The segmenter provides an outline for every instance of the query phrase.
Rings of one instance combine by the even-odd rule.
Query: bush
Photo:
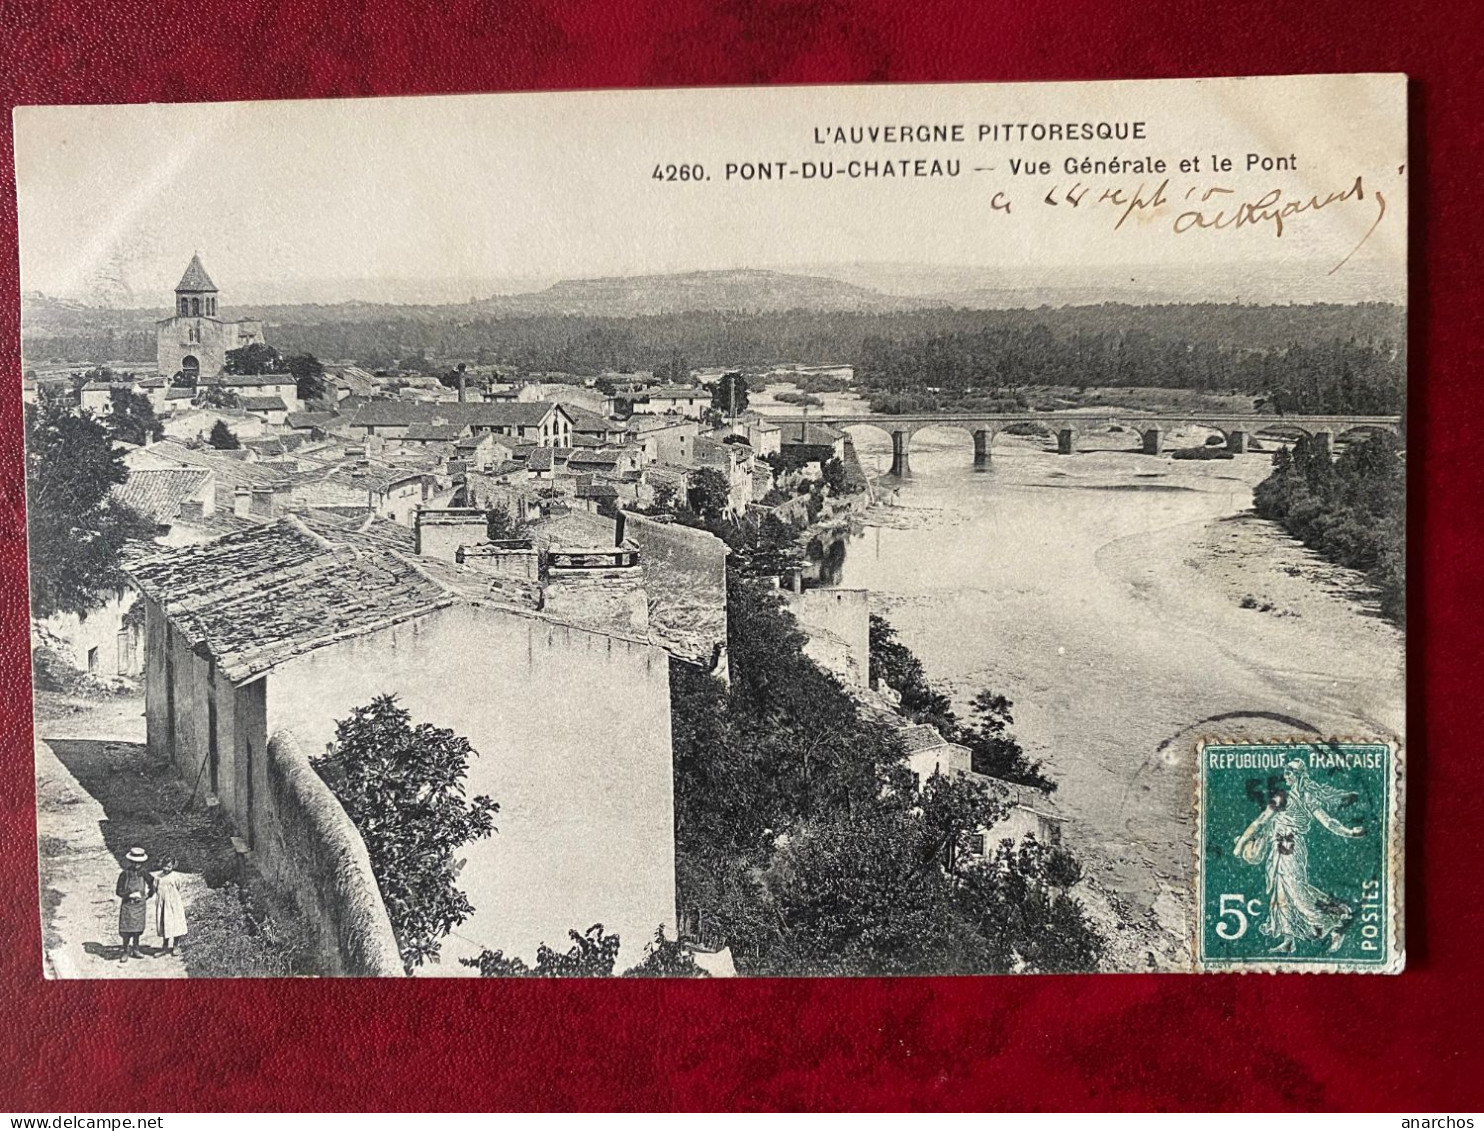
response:
[[[1182,460],[1230,460],[1235,458],[1235,454],[1222,448],[1202,446],[1175,450],[1171,454],[1171,459]]]
[[[1291,448],[1279,448],[1273,455],[1273,472],[1254,489],[1254,508],[1257,515],[1280,523],[1288,531],[1332,561],[1364,571],[1376,591],[1382,614],[1401,624],[1405,617],[1405,465],[1397,438],[1378,432],[1348,446],[1338,460],[1303,436]]]
[[[1034,421],[1017,421],[1005,427],[1002,432],[1008,435],[1049,438],[1053,435],[1052,431],[1044,425]]]

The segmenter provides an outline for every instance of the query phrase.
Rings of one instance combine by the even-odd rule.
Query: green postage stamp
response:
[[[1197,748],[1197,873],[1199,912],[1195,926],[1195,952],[1200,970],[1399,972],[1403,966],[1401,888],[1400,751],[1393,743],[1360,741],[1224,742],[1209,739]]]

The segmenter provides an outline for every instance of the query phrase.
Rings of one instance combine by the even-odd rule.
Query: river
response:
[[[1045,761],[1072,844],[1080,844],[1103,884],[1180,935],[1192,859],[1192,752],[1196,736],[1400,735],[1405,724],[1402,632],[1377,616],[1357,574],[1324,562],[1277,528],[1250,515],[1252,489],[1268,472],[1270,454],[1256,451],[1231,460],[1178,461],[1141,455],[1133,433],[1099,433],[1080,440],[1077,454],[1059,457],[1048,439],[997,436],[990,470],[973,469],[971,437],[955,429],[931,429],[912,438],[912,478],[867,513],[847,540],[833,585],[871,590],[873,610],[885,614],[937,681],[950,686],[961,709],[978,689],[990,688],[1013,699],[1014,729],[1030,757]],[[890,441],[874,428],[851,432],[868,473],[890,466]],[[1204,431],[1168,438],[1171,447],[1202,442]]]

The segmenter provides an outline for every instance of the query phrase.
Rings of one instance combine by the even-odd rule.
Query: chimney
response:
[[[466,364],[460,363],[457,368],[458,380],[457,390],[458,389],[457,399],[460,404],[466,402]]]
[[[235,517],[242,519],[249,517],[251,511],[252,491],[250,487],[245,485],[240,485],[235,488],[233,502],[233,512]]]
[[[541,609],[579,627],[643,634],[649,629],[649,610],[638,546],[631,541],[616,547],[565,547],[554,545],[547,548]]]

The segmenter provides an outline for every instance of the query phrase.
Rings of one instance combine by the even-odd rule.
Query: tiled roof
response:
[[[211,481],[211,472],[199,469],[140,469],[130,471],[125,483],[114,486],[110,493],[114,500],[135,510],[158,525],[170,523],[178,514],[182,503],[201,492]]]
[[[241,407],[249,412],[258,411],[286,411],[287,406],[280,396],[244,396],[240,398]]]
[[[220,379],[221,386],[241,388],[246,387],[280,386],[296,384],[296,379],[290,374],[229,375],[223,374]]]
[[[436,423],[419,423],[409,426],[405,434],[405,439],[409,440],[429,442],[451,442],[461,438],[468,425],[457,423],[440,424]]]
[[[537,426],[552,412],[562,408],[549,402],[441,402],[431,403],[394,400],[370,401],[359,408],[350,423],[356,427],[391,427],[418,424],[449,423],[479,427]]]
[[[325,375],[338,387],[350,389],[353,394],[373,391],[376,387],[376,380],[373,374],[359,367],[353,366],[344,366],[340,367],[326,367]]]
[[[619,490],[610,484],[602,483],[594,483],[587,485],[579,485],[574,492],[577,498],[603,499],[615,499],[619,497]]]
[[[127,569],[138,587],[160,607],[192,646],[204,645],[215,658],[223,675],[234,683],[243,683],[288,659],[343,637],[404,621],[452,603],[451,595],[391,548],[398,537],[410,556],[413,532],[399,526],[391,536],[328,528],[329,537],[291,516],[270,524],[200,544],[152,554],[133,562]]]
[[[573,420],[573,432],[595,432],[604,433],[625,431],[625,424],[613,421],[600,414],[579,406],[569,404],[562,406]]]
[[[593,470],[613,470],[624,456],[622,452],[609,449],[597,449],[572,451],[567,464],[575,470],[581,468]]]
[[[928,724],[917,724],[902,729],[899,736],[907,753],[912,753],[947,745],[946,741],[936,728]]]
[[[235,684],[249,682],[289,659],[337,642],[421,617],[461,601],[542,620],[572,624],[541,611],[538,586],[415,554],[412,530],[380,520],[347,527],[344,515],[310,512],[223,536],[211,542],[147,553],[124,566],[138,588],[159,606],[191,647],[203,647],[215,660],[222,675]],[[648,642],[617,625],[610,629],[581,624],[584,631]]]
[[[176,288],[176,292],[215,292],[217,288],[205,271],[198,256],[193,254],[190,263]]]
[[[168,389],[165,395],[167,401],[178,400],[188,400],[193,399],[197,391],[195,388],[187,387],[172,387]]]
[[[552,470],[554,461],[552,449],[539,447],[530,452],[527,462],[527,467],[533,471],[547,471]]]
[[[151,464],[162,465],[170,463],[216,471],[219,485],[266,485],[285,481],[286,477],[282,470],[271,466],[244,461],[245,451],[230,452],[207,448],[191,448],[171,440],[162,440],[139,452],[141,458],[147,456]]]
[[[82,386],[81,392],[111,392],[115,386],[107,382],[88,382]]]
[[[685,418],[639,415],[631,418],[626,423],[627,429],[632,432],[644,433],[672,428],[698,428],[697,421]]]
[[[340,414],[335,412],[291,412],[286,416],[286,421],[290,427],[306,429],[327,427],[340,419]]]
[[[677,385],[667,385],[649,388],[646,393],[652,401],[655,397],[684,399],[688,398],[710,398],[711,394],[710,390],[703,387],[697,387]]]

